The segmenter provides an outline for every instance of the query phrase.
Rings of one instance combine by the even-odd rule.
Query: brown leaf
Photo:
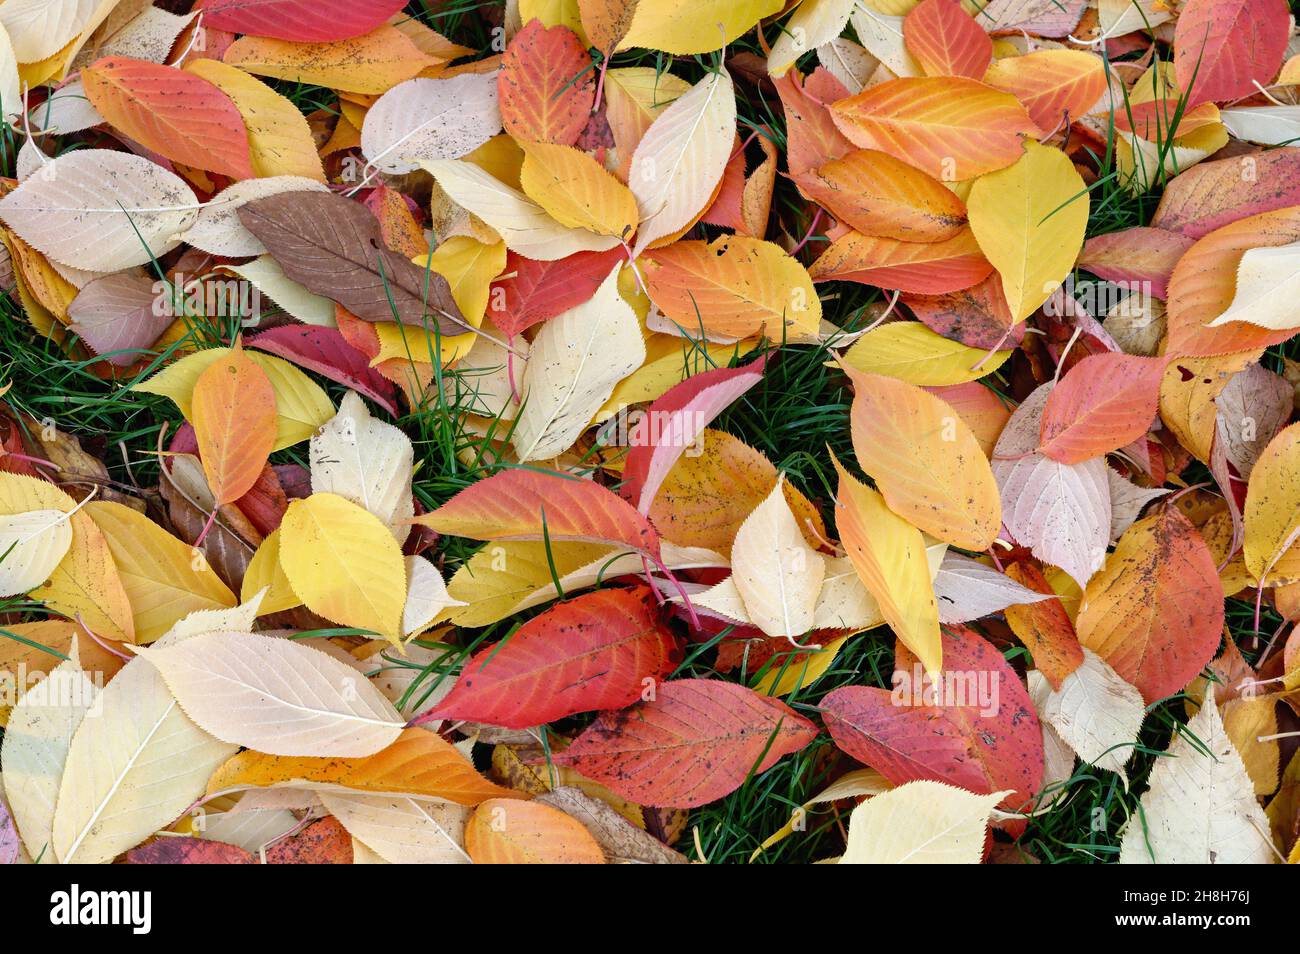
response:
[[[319,295],[337,302],[358,317],[371,322],[395,321],[423,327],[427,320],[436,323],[443,334],[457,335],[469,328],[454,300],[444,277],[422,268],[384,246],[378,221],[364,206],[331,193],[297,192],[280,194],[251,202],[239,209],[239,220],[264,244],[289,277]]]

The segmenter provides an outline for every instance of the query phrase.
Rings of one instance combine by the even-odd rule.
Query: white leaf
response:
[[[225,269],[253,284],[261,294],[269,298],[290,316],[306,324],[324,327],[336,327],[336,307],[333,301],[313,293],[300,284],[287,277],[278,263],[268,254],[241,265],[225,265]]]
[[[1269,836],[1270,822],[1256,800],[1253,783],[1222,722],[1214,700],[1209,698],[1151,770],[1148,790],[1141,798],[1141,812],[1133,814],[1122,839],[1119,862],[1123,864],[1269,864],[1276,860]]]
[[[604,251],[619,245],[618,238],[565,227],[549,216],[542,207],[521,192],[506,185],[475,165],[462,160],[422,160],[419,165],[434,176],[441,187],[452,200],[493,228],[501,237],[509,249],[528,258],[546,261],[558,260],[580,251]]]
[[[1294,145],[1300,138],[1300,106],[1283,105],[1240,109],[1225,109],[1220,112],[1220,120],[1234,138],[1268,146]]]
[[[1242,321],[1261,327],[1279,330],[1300,327],[1300,319],[1295,308],[1295,302],[1300,292],[1300,241],[1286,245],[1250,248],[1246,251],[1238,264],[1235,292],[1231,302],[1225,311],[1207,324],[1213,328],[1234,321]]]
[[[856,0],[805,0],[796,9],[773,45],[767,60],[768,73],[776,78],[788,71],[802,55],[831,41],[839,36],[847,24]]]
[[[872,797],[854,809],[850,816],[848,842],[840,864],[979,864],[983,853],[989,816],[995,806],[1009,791],[978,795],[939,782],[923,780],[910,782]]]
[[[247,633],[221,632],[201,634],[171,647],[136,650],[157,668],[187,713],[217,738],[273,755],[356,757],[370,756],[395,741],[405,724],[391,704],[353,668],[316,649],[285,639]]]
[[[45,509],[10,515],[0,515],[0,596],[13,596],[26,593],[46,582],[70,549],[73,535],[69,515],[59,510]]]
[[[1111,515],[1110,484],[1103,456],[1075,465],[1061,464],[1037,452],[1041,414],[1052,385],[1050,381],[1033,392],[1012,415],[997,442],[991,464],[1000,491],[1004,525],[1018,542],[1029,547],[1036,558],[1061,568],[1081,586],[1103,565],[1110,533]]]
[[[50,94],[45,102],[29,111],[29,120],[33,129],[64,135],[75,133],[104,123],[105,119],[90,102],[80,78],[64,84]]]
[[[1145,713],[1145,706],[1140,692],[1124,680],[1102,659],[1090,650],[1083,648],[1084,659],[1078,668],[1063,678],[1060,690],[1054,690],[1041,673],[1030,689],[1038,714],[1083,761],[1125,777],[1124,766],[1132,754]]]
[[[1039,602],[1050,597],[1029,589],[992,567],[958,553],[950,552],[944,556],[943,562],[934,578],[934,589],[941,623],[952,624],[980,619],[1003,610],[1010,606]]]
[[[737,532],[732,550],[732,577],[751,621],[767,634],[773,636],[797,637],[811,630],[815,617],[815,610],[826,570],[826,559],[807,544],[785,498],[783,474],[771,493],[746,519]]]
[[[838,37],[816,48],[818,62],[853,95],[862,90],[880,65],[880,61],[860,45],[842,37]],[[865,326],[860,333],[868,330]]]
[[[549,459],[570,448],[612,393],[615,386],[646,362],[645,344],[636,315],[618,291],[619,266],[614,267],[590,300],[566,311],[546,322],[534,339],[522,388],[524,403],[517,416],[511,439],[520,461]]]
[[[373,417],[365,403],[355,392],[349,391],[341,402],[338,414],[319,429],[310,442],[312,493],[334,493],[362,507],[388,526],[400,545],[409,534],[411,525],[406,522],[414,516],[412,492],[413,452],[411,441],[401,429]]]
[[[0,7],[0,23],[10,34],[17,59],[22,63],[36,63],[52,57],[90,26],[100,0],[6,0]]]
[[[1160,4],[1158,0],[1098,0],[1098,10],[1100,23],[1104,38],[1110,38],[1141,30],[1145,31],[1168,21],[1172,16],[1170,9]]]
[[[8,120],[22,110],[23,102],[17,59],[8,32],[0,21],[0,106],[3,110],[3,119]]]
[[[1120,475],[1111,468],[1106,468],[1112,507],[1110,531],[1110,543],[1115,543],[1135,520],[1147,503],[1172,492],[1165,488],[1148,489],[1140,487]]]
[[[97,33],[95,40],[77,54],[64,75],[90,65],[96,60],[108,56],[123,56],[158,64],[165,63],[176,40],[199,13],[177,14],[152,6],[148,6],[101,42]],[[91,38],[83,36],[83,42]]]
[[[429,559],[419,556],[405,556],[408,583],[407,598],[404,608],[402,626],[404,635],[409,638],[426,630],[445,608],[467,605],[449,596],[442,575]]]
[[[502,130],[497,95],[498,70],[487,73],[466,73],[446,79],[415,78],[396,85],[378,99],[366,114],[361,134],[361,150],[371,166],[389,174],[406,174],[418,168],[420,160],[461,159]]]
[[[59,662],[45,678],[23,694],[10,713],[0,749],[0,764],[6,797],[23,842],[32,858],[53,863],[52,833],[56,802],[68,752],[74,733],[88,711],[97,710],[96,715],[102,714],[102,708],[96,705],[100,690],[74,659]]]
[[[633,253],[637,255],[656,240],[684,229],[701,213],[722,176],[733,149],[736,126],[734,83],[722,68],[709,75],[659,113],[638,144],[632,157],[628,185],[637,200],[641,220]]]
[[[395,864],[469,864],[470,859],[463,846],[465,826],[472,809],[441,799],[418,799],[377,795],[359,795],[321,792],[320,797],[326,808],[354,838],[366,845],[387,862]]]
[[[859,2],[852,13],[851,21],[863,47],[897,77],[918,77],[924,75],[920,66],[905,46],[903,31],[904,17],[880,13]]]
[[[329,188],[323,183],[302,177],[285,175],[244,180],[230,185],[202,208],[192,226],[176,238],[206,252],[232,258],[264,255],[268,249],[239,221],[238,210],[248,202],[288,192],[308,191],[327,192]]]
[[[156,670],[144,660],[132,660],[110,681],[99,698],[100,716],[84,718],[73,737],[59,790],[53,826],[54,853],[62,863],[104,863],[172,822],[203,793],[210,774],[237,750],[237,746],[221,742],[199,728],[183,712]]]
[[[179,244],[174,236],[188,229],[197,217],[199,206],[191,189],[181,178],[144,158],[129,153],[92,149],[68,152],[45,165],[40,173],[31,176],[0,202],[0,217],[19,237],[52,259],[83,270],[109,272],[150,262]]]

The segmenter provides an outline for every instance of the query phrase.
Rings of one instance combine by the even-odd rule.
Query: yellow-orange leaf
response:
[[[253,787],[302,784],[325,785],[365,792],[397,794],[442,798],[465,805],[474,805],[487,799],[519,797],[483,778],[457,749],[434,733],[422,728],[404,729],[392,744],[371,756],[346,759],[339,758],[274,756],[249,750],[230,758],[213,774],[208,783],[208,794]]]
[[[275,443],[277,424],[275,392],[265,372],[236,346],[202,372],[195,384],[191,407],[192,422],[204,471],[218,505],[229,504],[244,495],[260,477]]]
[[[830,111],[837,126],[855,145],[884,151],[944,181],[963,180],[1011,165],[1021,154],[1021,136],[1039,132],[1023,106],[1013,96],[974,80],[960,77],[909,77],[890,80],[833,104]]]
[[[480,804],[466,827],[465,847],[475,864],[604,864],[605,858],[599,845],[582,823],[555,808],[540,803],[514,800],[492,799]]]
[[[973,433],[951,406],[919,387],[891,377],[865,373],[843,365],[853,384],[855,394],[851,411],[851,437],[859,465],[874,481],[891,509],[922,530],[939,539],[967,550],[985,550],[994,542],[1001,527],[1001,506],[998,488],[989,465]]]
[[[938,674],[942,668],[942,650],[937,603],[931,580],[924,539],[920,531],[890,509],[880,494],[851,476],[835,461],[839,482],[835,513],[842,544],[860,579],[879,605],[881,613],[900,640],[916,655],[928,672]]]
[[[774,243],[741,236],[722,236],[710,243],[702,241],[682,241],[641,255],[641,267],[652,300],[668,318],[694,334],[702,330],[716,336],[745,338],[762,332],[774,340],[797,340],[816,334],[821,320],[821,304],[805,267]]]

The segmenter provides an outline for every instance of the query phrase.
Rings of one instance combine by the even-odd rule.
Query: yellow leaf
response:
[[[236,605],[235,597],[211,568],[201,552],[168,533],[144,515],[124,505],[108,502],[92,502],[84,508],[103,535],[132,609],[136,642],[142,644],[151,642],[166,633],[178,620],[197,610],[228,608]]]
[[[293,590],[313,612],[341,625],[370,629],[397,643],[402,639],[401,625],[407,590],[405,565],[399,548],[388,528],[374,515],[336,494],[319,493],[291,502],[280,527],[280,563]]]
[[[840,864],[978,864],[982,858],[990,812],[1009,791],[979,795],[939,782],[924,780],[911,782],[873,797],[857,807],[850,816],[848,842]]]
[[[481,326],[491,292],[490,282],[504,271],[507,251],[504,241],[487,244],[467,236],[453,236],[443,241],[430,255],[413,259],[416,264],[440,275],[448,281],[452,296],[467,322],[476,328]],[[375,324],[380,344],[380,351],[371,361],[372,367],[390,358],[407,358],[425,362],[439,352],[435,349],[432,334],[410,326],[398,326],[394,321]],[[465,334],[440,337],[441,361],[444,366],[468,354],[479,336],[471,332]]]
[[[953,385],[972,381],[995,371],[1010,357],[1014,349],[990,352],[985,349],[972,348],[939,335],[920,322],[897,320],[873,329],[862,336],[844,353],[843,361],[861,371],[889,376],[923,387]]]
[[[533,19],[540,19],[546,28],[561,25],[575,32],[585,47],[590,45],[584,29],[577,0],[519,0],[518,9],[521,23],[526,24]]]
[[[264,587],[267,591],[259,607],[259,615],[266,615],[301,606],[302,601],[293,590],[280,564],[280,530],[276,529],[264,539],[251,559],[245,573],[241,590],[241,602],[247,602]]]
[[[782,664],[780,660],[770,668],[753,687],[756,692],[764,695],[783,696],[814,682],[828,671],[835,660],[838,653],[850,636],[846,635],[835,639],[808,654],[800,654],[788,665]]]
[[[980,249],[998,271],[1009,308],[1017,321],[1027,318],[1059,287],[1071,270],[1083,243],[1089,210],[1089,198],[1085,185],[1069,159],[1059,150],[1027,140],[1024,155],[1011,166],[980,177],[972,187],[967,207],[970,225]]]
[[[322,182],[327,181],[307,120],[293,103],[244,71],[213,58],[190,59],[183,68],[215,85],[230,97],[243,118],[249,139],[251,164],[258,178],[287,175],[299,176]]]
[[[1277,434],[1264,450],[1251,473],[1244,511],[1245,526],[1244,553],[1247,567],[1256,579],[1268,583],[1267,574],[1300,535],[1300,424],[1293,424]]]
[[[617,49],[622,50],[638,47],[682,55],[712,52],[730,43],[746,32],[761,19],[773,15],[782,9],[783,0],[640,0],[630,26]]]
[[[574,147],[547,143],[524,144],[525,157],[521,172],[522,189],[561,224],[627,240],[638,223],[638,207],[632,192],[594,159]]]
[[[281,450],[308,438],[323,424],[335,415],[335,408],[326,393],[298,368],[283,359],[250,349],[246,355],[265,372],[275,393],[277,417],[277,433],[273,450]],[[203,350],[187,356],[163,369],[134,389],[164,396],[173,400],[187,420],[191,418],[194,386],[202,372],[231,350],[225,347]]]
[[[860,579],[879,605],[882,614],[901,642],[917,656],[928,672],[936,675],[941,671],[942,649],[937,603],[932,585],[925,543],[920,531],[889,509],[881,495],[846,472],[838,461],[834,461],[840,479],[835,513],[842,543]]]

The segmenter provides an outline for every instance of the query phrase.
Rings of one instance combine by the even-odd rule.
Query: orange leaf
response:
[[[1224,631],[1224,597],[1215,559],[1198,531],[1176,507],[1164,506],[1155,514],[1130,526],[1102,568],[1088,583],[1076,623],[1080,643],[1098,654],[1150,704],[1183,690],[1215,655]]]
[[[804,194],[825,207],[839,220],[862,234],[915,242],[937,242],[953,238],[960,232],[966,221],[965,208],[961,200],[941,183],[910,165],[878,150],[862,149],[820,165],[814,172],[798,177],[797,181]]]
[[[941,242],[906,242],[889,238],[865,236],[857,232],[850,232],[834,241],[810,267],[809,272],[815,281],[834,279],[858,282],[914,294],[939,295],[968,288],[982,281],[992,273],[993,267],[984,256],[969,228],[963,228],[955,237]]]
[[[503,56],[498,83],[500,109],[505,130],[518,141],[573,145],[587,124],[594,103],[595,86],[591,57],[574,31],[559,25],[547,28],[537,19],[530,21],[513,39]]]
[[[987,32],[954,0],[924,0],[906,16],[903,25],[904,43],[908,50],[929,76],[959,76],[977,80],[982,78],[993,57],[992,42]]]
[[[1229,308],[1235,294],[1237,269],[1244,253],[1251,248],[1285,245],[1300,240],[1300,206],[1293,206],[1246,217],[1214,230],[1197,241],[1179,260],[1169,279],[1170,296],[1167,303],[1167,335],[1164,354],[1206,356],[1253,350],[1281,343],[1296,334],[1294,329],[1273,330],[1242,322],[1231,322],[1213,328],[1207,325]]]
[[[1064,464],[1076,464],[1118,449],[1146,434],[1156,416],[1160,386],[1167,360],[1108,351],[1088,356],[1079,361],[1052,390],[1046,401],[1040,425],[1041,451],[1047,456]]]
[[[983,78],[988,85],[1014,95],[1024,106],[1032,120],[1045,132],[1061,127],[1067,115],[1071,121],[1078,119],[1095,106],[1108,87],[1102,58],[1082,50],[1038,50],[1023,56],[1008,57],[994,61]],[[1178,128],[1180,136],[1186,131],[1181,123]]]
[[[1068,614],[1040,570],[1031,563],[1018,562],[1008,566],[1005,571],[1008,577],[1037,592],[1051,595],[1052,599],[1009,606],[1004,610],[1006,621],[1014,634],[1028,648],[1037,669],[1041,671],[1054,688],[1059,690],[1063,679],[1084,662],[1084,656]]]
[[[238,178],[253,178],[248,139],[241,113],[230,98],[215,85],[195,75],[172,67],[119,56],[103,57],[81,73],[87,97],[108,122],[130,138],[172,160],[185,165]]]
[[[253,787],[266,787],[297,782],[332,784],[362,792],[389,793],[442,798],[465,805],[474,805],[490,798],[520,797],[484,779],[456,748],[433,733],[421,728],[411,728],[403,731],[391,745],[372,756],[347,759],[338,758],[273,756],[250,750],[235,755],[218,768],[208,782],[208,794]]]
[[[415,518],[414,522],[445,534],[484,540],[536,540],[620,543],[658,558],[660,546],[658,535],[648,521],[634,507],[609,490],[590,481],[553,473],[519,469],[505,471],[474,483],[433,512]]]
[[[494,799],[481,803],[467,824],[465,834],[465,847],[472,861],[477,864],[604,864],[606,859],[599,845],[583,824],[563,812],[544,804],[514,800]]]
[[[203,468],[218,505],[223,505],[239,499],[256,484],[274,447],[277,430],[276,398],[274,390],[264,370],[244,354],[242,348],[237,345],[202,372],[195,383],[191,404],[191,415]]]
[[[860,147],[880,149],[944,181],[964,180],[1011,165],[1022,155],[1021,136],[1040,132],[1023,107],[1013,96],[971,79],[960,77],[895,78],[831,105],[833,120],[847,138]]]

